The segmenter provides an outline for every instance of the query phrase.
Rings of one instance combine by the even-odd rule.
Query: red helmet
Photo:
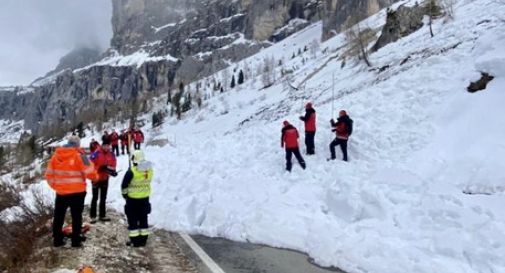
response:
[[[284,120],[283,123],[284,126],[286,126],[290,124],[287,120]]]
[[[311,102],[308,102],[305,107],[307,109],[311,109],[313,107]]]

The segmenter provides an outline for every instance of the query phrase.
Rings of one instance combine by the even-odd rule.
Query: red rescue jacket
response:
[[[119,144],[119,135],[115,132],[114,132],[109,135],[109,139],[111,143],[111,145],[116,146]]]
[[[305,116],[301,116],[300,118],[303,122],[304,121],[305,128],[305,132],[316,132],[316,113],[314,109],[312,108],[308,108],[307,110],[306,108],[306,112]]]
[[[117,165],[115,154],[110,151],[106,152],[102,149],[99,149],[93,153],[90,158],[94,165],[96,170],[98,171],[98,180],[92,182],[97,182],[106,180],[109,178],[109,174],[105,171],[101,170],[101,168],[106,167],[110,169],[115,170],[116,168],[116,163]]]
[[[293,126],[290,124],[282,128],[281,145],[287,149],[297,148],[299,147],[298,142],[299,135],[297,129]]]
[[[133,132],[133,141],[139,143],[145,142],[144,141],[144,136],[142,132],[143,131],[138,130]]]

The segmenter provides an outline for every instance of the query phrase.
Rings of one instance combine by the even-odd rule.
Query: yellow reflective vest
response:
[[[128,185],[128,187],[123,190],[123,194],[126,194],[130,198],[134,199],[138,199],[149,198],[151,191],[151,183],[153,175],[153,169],[149,168],[145,170],[140,169],[138,166],[132,166],[131,170],[133,174],[133,178]]]

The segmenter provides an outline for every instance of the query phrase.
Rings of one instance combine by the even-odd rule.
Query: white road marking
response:
[[[191,248],[199,257],[212,273],[227,273],[215,262],[210,257],[189,235],[183,233],[179,233],[179,234],[182,238]]]

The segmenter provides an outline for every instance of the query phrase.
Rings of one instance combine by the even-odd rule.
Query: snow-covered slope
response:
[[[435,37],[431,38],[426,27],[372,54],[369,59],[377,67],[390,67],[380,73],[348,60],[345,67],[333,57],[342,53],[343,35],[338,36],[320,45],[326,53],[318,52],[315,57],[306,52],[303,56],[291,59],[293,53],[320,36],[320,25],[316,24],[240,63],[257,67],[265,56],[284,57],[284,67],[296,69],[291,84],[303,87],[298,90],[290,89],[281,81],[269,88],[259,91],[261,83],[249,81],[244,87],[211,97],[201,110],[193,110],[181,122],[169,122],[159,131],[148,131],[148,138],[177,140],[164,147],[146,147],[147,157],[156,164],[151,221],[158,227],[296,249],[306,252],[322,265],[335,265],[349,272],[401,273],[505,272],[505,147],[503,143],[505,136],[505,20],[505,4],[492,0],[458,0],[455,5],[455,21],[436,20],[434,24]],[[306,157],[307,171],[295,167],[292,173],[284,172],[284,153],[279,144],[282,120],[289,119],[302,131],[298,118],[306,101],[312,101],[318,113],[318,132],[316,136],[316,156]],[[333,137],[328,124],[332,116],[333,102],[336,110],[347,109],[356,126],[350,142],[350,162],[327,162],[328,146]],[[478,80],[481,70],[496,76],[486,90],[473,94],[465,92],[470,80]],[[119,190],[111,190],[114,208],[122,209],[123,203]],[[367,21],[373,27],[384,21],[385,10]],[[335,97],[332,101],[332,75],[335,75]],[[127,168],[124,157],[120,168]],[[481,194],[467,195],[468,191]]]

